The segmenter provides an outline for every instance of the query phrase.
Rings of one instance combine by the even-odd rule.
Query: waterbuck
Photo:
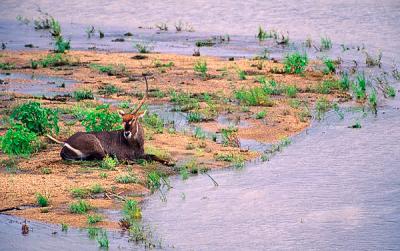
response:
[[[48,135],[49,138],[59,144],[63,144],[60,155],[65,160],[101,160],[107,155],[114,156],[119,160],[134,160],[138,159],[155,160],[167,164],[167,160],[162,160],[153,155],[146,155],[144,152],[144,130],[138,119],[145,115],[145,112],[138,112],[147,99],[148,93],[148,86],[147,79],[145,76],[146,92],[143,98],[132,113],[126,114],[121,111],[119,113],[122,117],[123,129],[114,131],[88,132],[78,132],[73,135],[64,142],[59,141]]]

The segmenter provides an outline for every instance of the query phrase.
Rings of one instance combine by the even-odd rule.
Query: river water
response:
[[[381,101],[378,116],[363,116],[361,112],[346,112],[343,121],[332,113],[321,123],[315,122],[311,128],[294,139],[292,144],[268,162],[252,164],[241,170],[224,170],[210,173],[220,185],[216,188],[207,176],[195,176],[184,182],[178,177],[171,177],[172,188],[167,194],[167,201],[163,203],[156,194],[145,201],[143,211],[144,223],[154,226],[158,235],[163,239],[166,249],[182,250],[400,250],[400,129],[400,103],[397,92],[396,100]],[[70,1],[57,4],[44,0],[30,1],[18,1],[2,0],[0,12],[0,42],[5,42],[9,49],[24,49],[24,44],[32,43],[40,48],[50,48],[48,34],[44,32],[35,32],[31,26],[17,24],[15,18],[18,14],[31,18],[37,16],[36,7],[40,7],[60,20],[66,37],[71,40],[73,48],[84,49],[91,47],[107,50],[134,51],[132,44],[136,41],[150,41],[157,51],[192,54],[195,40],[213,35],[231,34],[231,43],[201,49],[202,54],[222,56],[253,56],[266,46],[270,46],[273,52],[282,54],[282,48],[268,43],[260,45],[254,38],[259,25],[288,32],[293,42],[291,49],[301,48],[301,42],[310,36],[318,43],[321,36],[329,36],[335,45],[327,55],[363,59],[356,51],[341,52],[341,42],[350,46],[364,45],[371,52],[383,51],[384,69],[388,70],[392,62],[398,60],[400,53],[400,2],[395,0],[377,1],[370,0],[360,1],[329,0],[319,1],[205,1],[114,1]],[[0,249],[12,250],[5,240],[25,246],[34,246],[44,239],[26,238],[22,240],[16,231],[0,231]],[[84,30],[89,24],[101,29],[107,34],[104,39],[86,37]],[[174,32],[173,24],[180,20],[190,23],[196,31],[179,33]],[[165,21],[170,27],[169,32],[159,32],[155,29],[139,29],[138,26],[147,27]],[[134,36],[121,43],[110,42],[128,31],[134,32]],[[10,223],[3,217],[0,228],[19,229],[20,225]],[[71,239],[60,237],[57,241],[60,246],[83,237],[72,235]],[[95,250],[93,242],[81,241],[81,250]],[[362,129],[347,128],[357,121],[361,123]],[[397,91],[400,87],[397,80],[389,79]],[[317,57],[324,55],[316,53]]]

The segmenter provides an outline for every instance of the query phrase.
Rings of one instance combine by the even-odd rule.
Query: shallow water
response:
[[[167,195],[167,202],[162,202],[155,196],[149,198],[143,210],[144,219],[156,227],[166,243],[174,245],[176,250],[331,250],[371,250],[398,249],[400,245],[400,184],[398,180],[400,176],[400,130],[395,126],[400,124],[399,110],[392,107],[379,114],[379,118],[370,118],[362,119],[360,114],[346,114],[345,120],[339,121],[335,115],[320,124],[314,126],[301,136],[296,138],[293,144],[268,162],[248,167],[242,170],[219,171],[210,173],[220,186],[214,187],[207,176],[195,176],[184,182],[178,177],[174,178],[171,184],[174,188]],[[347,128],[359,119],[363,127],[359,129]]]

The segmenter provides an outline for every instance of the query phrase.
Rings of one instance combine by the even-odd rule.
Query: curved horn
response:
[[[144,76],[146,87],[146,92],[144,96],[140,102],[137,107],[131,114],[136,114],[140,109],[145,102],[148,96],[148,84],[147,79],[145,74]]]

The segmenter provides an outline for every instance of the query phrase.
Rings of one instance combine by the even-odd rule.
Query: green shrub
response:
[[[268,94],[260,87],[255,87],[247,90],[243,89],[235,91],[235,98],[245,105],[256,106],[260,105],[261,106],[272,106],[273,104]]]
[[[15,124],[10,128],[7,131],[4,136],[0,137],[0,142],[1,148],[3,152],[10,156],[28,156],[39,148],[39,142],[37,137],[35,133],[29,130],[24,126],[19,124]]]
[[[327,74],[336,72],[336,67],[334,61],[330,59],[326,59],[323,61],[326,68],[323,70],[324,74]]]
[[[41,59],[38,63],[39,64],[44,68],[49,67],[55,67],[59,66],[70,65],[71,63],[68,58],[66,58],[63,54],[59,53],[55,53],[57,54],[48,54],[45,58]]]
[[[106,155],[103,159],[100,166],[101,169],[114,170],[116,169],[114,168],[118,165],[118,161],[117,159],[112,157],[113,156]]]
[[[79,214],[83,214],[92,209],[92,206],[87,202],[83,200],[78,200],[80,201],[72,203],[69,205],[69,209],[71,213]]]
[[[143,122],[144,126],[155,131],[157,133],[163,133],[164,123],[164,122],[157,114],[153,113],[151,114],[146,114],[143,118]]]
[[[127,199],[123,205],[123,213],[125,218],[130,220],[135,219],[140,219],[142,215],[141,212],[141,210],[138,204],[138,202],[130,199],[128,201]]]
[[[116,182],[119,183],[125,184],[132,183],[139,183],[139,179],[135,176],[132,174],[128,174],[126,175],[118,175],[116,178]]]
[[[284,69],[286,73],[293,73],[298,74],[303,73],[305,69],[308,64],[308,59],[307,54],[300,54],[299,52],[295,52],[291,54],[289,54],[287,55],[284,60]]]
[[[82,120],[82,124],[85,128],[87,132],[110,131],[120,129],[123,127],[121,125],[122,121],[121,117],[116,113],[109,110],[109,105],[98,105],[94,110],[90,110],[86,113],[86,117]]]
[[[47,108],[42,107],[40,103],[32,101],[23,104],[16,107],[12,112],[10,116],[13,119],[22,123],[27,129],[40,135],[53,132],[58,134],[59,130],[58,121],[58,113],[54,110]]]
[[[194,123],[202,121],[202,115],[198,112],[189,112],[187,116],[188,122],[192,122]]]
[[[103,219],[104,218],[100,215],[98,214],[94,214],[92,215],[87,215],[87,220],[88,224],[92,224],[91,225],[102,221]]]
[[[82,90],[77,90],[73,92],[73,97],[78,101],[84,100],[87,99],[91,100],[95,98],[94,97],[92,91],[87,89],[80,89]]]
[[[108,84],[101,86],[101,87],[99,91],[100,94],[105,95],[110,95],[120,92],[120,89],[118,88],[114,85],[110,84]]]
[[[194,71],[198,73],[202,76],[202,77],[204,81],[207,77],[207,70],[208,70],[207,66],[207,62],[203,60],[199,60],[195,63],[194,67]]]
[[[90,188],[90,192],[94,194],[96,194],[104,192],[106,190],[99,184],[95,184]]]
[[[11,63],[5,62],[7,63],[4,63],[0,62],[0,69],[5,70],[11,70],[15,68],[15,65]]]
[[[49,201],[47,197],[39,193],[36,193],[36,197],[37,203],[40,207],[47,207],[49,205]]]
[[[55,52],[58,53],[64,53],[65,51],[70,49],[70,41],[65,40],[62,36],[58,36],[55,41]]]
[[[297,94],[297,90],[296,86],[294,86],[290,85],[292,86],[287,86],[285,90],[286,95],[290,98],[295,98]]]
[[[265,118],[267,113],[266,110],[263,110],[257,113],[256,114],[256,119],[264,119]]]

